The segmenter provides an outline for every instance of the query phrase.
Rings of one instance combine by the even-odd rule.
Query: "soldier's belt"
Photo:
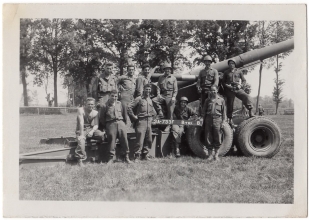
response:
[[[180,125],[197,126],[202,126],[203,122],[203,120],[202,119],[196,120],[176,120],[160,119],[154,119],[153,122],[160,125]]]

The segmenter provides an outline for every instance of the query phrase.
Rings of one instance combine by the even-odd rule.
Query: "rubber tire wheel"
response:
[[[233,124],[238,126],[239,125],[245,120],[246,120],[250,117],[242,115],[241,115],[236,115],[232,117]]]
[[[280,151],[282,137],[280,129],[274,121],[269,118],[260,116],[256,116],[244,121],[237,127],[235,134],[237,148],[240,149],[245,156],[253,156],[270,158],[276,155]],[[258,138],[262,138],[261,142],[255,141],[254,137]]]
[[[202,128],[201,126],[189,126],[186,132],[186,136],[188,144],[193,153],[197,156],[201,158],[206,158],[207,156],[204,151],[204,144],[200,141],[201,136]],[[223,156],[227,154],[227,153],[230,149],[232,145],[233,139],[233,131],[229,125],[228,123],[224,122],[224,125],[222,130],[223,134],[223,140],[219,150],[219,156]]]

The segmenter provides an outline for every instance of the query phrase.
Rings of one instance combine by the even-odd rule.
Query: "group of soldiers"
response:
[[[151,73],[149,63],[144,63],[142,67],[142,71],[136,79],[134,76],[135,66],[132,62],[128,64],[126,74],[118,77],[113,74],[113,63],[106,63],[103,74],[98,67],[95,71],[96,77],[91,84],[91,97],[87,98],[85,106],[78,109],[76,134],[77,134],[78,145],[75,151],[75,156],[78,160],[79,165],[83,166],[83,162],[87,157],[85,149],[86,138],[90,138],[102,141],[107,141],[108,151],[109,151],[108,164],[113,163],[113,159],[115,152],[116,140],[118,139],[121,147],[120,152],[121,160],[126,163],[132,163],[129,157],[129,146],[127,136],[128,125],[134,128],[136,133],[136,141],[134,149],[134,162],[141,160],[149,160],[148,153],[152,144],[152,131],[153,119],[160,118],[179,120],[198,119],[198,113],[188,106],[189,101],[187,97],[181,97],[177,102],[177,109],[176,106],[176,99],[178,91],[177,80],[172,74],[172,68],[169,63],[165,63],[159,67],[164,72],[159,78],[157,84],[151,83],[150,79]],[[197,89],[201,96],[201,103],[200,114],[204,122],[203,124],[205,133],[205,145],[209,147],[203,149],[208,156],[208,160],[219,160],[219,148],[222,142],[220,128],[221,130],[225,121],[232,123],[233,104],[235,96],[243,101],[244,104],[249,111],[249,115],[253,117],[252,108],[252,103],[249,96],[242,88],[242,84],[247,83],[242,72],[236,68],[236,62],[233,60],[228,60],[229,70],[223,73],[221,79],[216,69],[211,68],[212,59],[209,55],[204,58],[205,69],[201,70],[198,76]],[[173,139],[171,147],[172,153],[175,157],[180,157],[180,146],[182,137],[185,132],[186,127],[182,125],[167,125],[164,129],[165,132],[171,132]],[[224,90],[227,106],[224,98],[218,94],[218,89],[220,85]]]

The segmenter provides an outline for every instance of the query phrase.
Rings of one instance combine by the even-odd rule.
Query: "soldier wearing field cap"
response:
[[[99,101],[100,104],[102,104],[106,103],[109,98],[109,95],[112,90],[117,90],[117,79],[113,74],[113,64],[109,62],[108,61],[105,65],[105,71],[93,82],[92,89],[92,97]]]
[[[153,99],[154,106],[159,115],[162,115],[162,109],[161,105],[166,105],[167,107],[167,119],[173,119],[173,114],[175,106],[177,93],[178,93],[177,79],[173,76],[171,74],[172,68],[170,64],[166,62],[163,68],[164,72],[164,75],[160,76],[158,80],[158,86],[159,90],[158,92],[158,96]],[[164,131],[170,131],[171,126],[169,124]]]
[[[152,145],[152,130],[151,125],[153,118],[156,114],[155,110],[153,107],[153,103],[150,98],[151,88],[151,84],[145,84],[143,91],[143,95],[136,98],[131,103],[128,108],[128,113],[133,120],[136,134],[136,143],[134,151],[134,155],[135,161],[141,159],[148,160],[148,152]]]
[[[191,108],[187,106],[188,104],[188,98],[186,97],[181,97],[179,101],[179,105],[177,105],[174,111],[174,119],[177,120],[187,120],[191,117],[193,117],[197,118],[197,113]],[[187,128],[183,125],[172,125],[172,132],[173,136],[172,145],[172,155],[177,156],[175,157],[180,157],[180,151],[179,146],[181,143],[181,139],[186,129]]]
[[[126,106],[134,99],[133,96],[134,96],[136,80],[134,77],[134,75],[135,67],[133,63],[129,63],[127,67],[127,74],[119,77],[117,82],[118,88],[118,90],[120,94],[120,101]]]
[[[209,97],[206,99],[203,107],[201,116],[203,117],[204,123],[203,123],[205,131],[205,144],[211,152],[209,156],[208,160],[213,160],[211,159],[219,160],[219,149],[222,142],[221,133],[220,129],[223,128],[223,124],[226,120],[226,116],[225,103],[224,99],[220,97],[217,93],[218,89],[216,86],[212,86],[209,93]],[[206,154],[208,153],[205,148]]]
[[[127,163],[132,163],[129,159],[129,146],[127,136],[127,126],[126,128],[127,120],[127,108],[121,102],[117,100],[118,98],[118,93],[116,90],[112,90],[109,95],[109,98],[107,102],[101,106],[100,115],[99,119],[101,124],[103,125],[103,128],[106,132],[108,144],[109,156],[109,164],[113,162],[113,157],[115,154],[116,139],[119,139],[122,152],[121,153],[123,161]]]
[[[204,103],[208,96],[211,86],[217,86],[218,88],[219,79],[219,75],[217,70],[210,67],[212,62],[212,60],[211,56],[208,55],[203,58],[204,65],[205,63],[205,68],[200,71],[198,76],[197,85],[198,92],[201,94],[201,105],[202,107]]]
[[[253,104],[251,99],[249,95],[244,91],[243,87],[245,87],[246,81],[242,72],[242,71],[236,68],[236,61],[233,59],[228,59],[228,64],[230,68],[226,71],[224,72],[223,81],[223,85],[225,88],[225,94],[227,101],[227,116],[229,120],[229,123],[233,124],[232,123],[233,106],[234,102],[235,96],[241,100],[245,106],[249,111],[249,115],[250,117],[254,116],[253,111],[252,113]]]

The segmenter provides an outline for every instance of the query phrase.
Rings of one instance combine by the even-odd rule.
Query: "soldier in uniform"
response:
[[[134,77],[134,74],[135,68],[133,64],[134,63],[129,63],[127,67],[127,75],[120,76],[117,83],[118,85],[118,90],[120,94],[120,101],[126,106],[134,99],[133,96],[134,96],[136,80]]]
[[[226,120],[226,116],[225,103],[224,99],[220,97],[217,93],[218,89],[216,86],[212,86],[209,95],[210,96],[206,99],[203,107],[201,116],[202,116],[204,121],[205,137],[206,146],[208,147],[211,152],[209,156],[208,160],[212,160],[214,158],[215,160],[219,160],[219,149],[222,142],[220,129],[223,128],[223,124]]]
[[[246,84],[246,80],[243,75],[242,71],[237,69],[235,60],[231,59],[227,61],[230,68],[230,69],[224,72],[223,81],[223,85],[225,88],[225,93],[227,101],[227,116],[229,120],[229,123],[232,124],[233,105],[234,103],[235,96],[241,100],[245,106],[249,111],[249,116],[252,117],[253,115],[252,109],[253,107],[252,102],[249,95],[242,89],[242,84],[243,86]],[[240,82],[241,79],[241,84]]]
[[[100,76],[95,79],[92,85],[92,97],[96,99],[101,105],[105,103],[106,103],[109,98],[109,95],[112,90],[117,90],[117,80],[116,76],[113,75],[113,64],[109,62],[105,64],[105,71]]]
[[[202,107],[204,103],[208,96],[208,92],[210,91],[211,86],[215,86],[218,87],[219,79],[219,75],[217,70],[210,67],[210,66],[212,62],[212,58],[208,55],[206,56],[205,56],[203,60],[205,65],[205,68],[200,71],[198,76],[197,85],[198,92],[201,94],[201,104],[200,106]]]
[[[187,106],[188,102],[188,98],[186,97],[181,97],[179,101],[179,107],[178,104],[174,111],[174,119],[179,120],[187,120],[191,117],[195,117],[196,120],[197,116],[197,113],[191,108]],[[182,135],[183,135],[186,129],[187,128],[183,126],[185,125],[172,125],[172,132],[173,136],[172,145],[172,154],[176,156],[176,157],[180,157],[180,151],[179,146],[181,142]]]
[[[142,67],[142,72],[138,77],[136,80],[136,85],[134,97],[135,98],[143,95],[143,89],[145,85],[150,83],[150,75],[149,77],[150,69],[150,65],[148,63],[144,63]]]
[[[260,103],[258,106],[258,110],[259,116],[263,116],[264,112],[264,109],[261,105]]]
[[[78,164],[83,167],[83,165],[82,161],[86,159],[87,155],[85,149],[85,143],[87,138],[91,138],[103,141],[104,137],[104,133],[99,130],[98,129],[98,113],[95,109],[94,111],[95,103],[95,99],[91,98],[87,98],[86,102],[86,106],[84,107],[79,108],[77,114],[77,121],[76,132],[78,145],[75,150],[75,156],[78,160]]]
[[[154,106],[159,115],[159,116],[163,115],[161,105],[166,105],[167,107],[167,119],[173,119],[173,114],[175,106],[177,93],[178,93],[177,79],[173,76],[172,77],[171,72],[172,68],[171,65],[166,63],[163,68],[164,70],[164,75],[160,76],[158,80],[158,95],[153,100]],[[164,131],[169,131],[171,127],[169,124]]]
[[[99,116],[100,122],[103,126],[103,128],[106,132],[108,144],[109,155],[109,159],[108,164],[113,163],[113,157],[115,154],[116,138],[118,138],[120,142],[122,152],[121,153],[123,161],[127,163],[132,163],[129,159],[129,146],[127,138],[127,130],[126,126],[127,120],[127,108],[121,102],[117,100],[118,98],[118,93],[116,90],[112,90],[109,95],[109,98],[107,102],[101,106],[100,117]]]
[[[145,84],[143,91],[143,95],[138,97],[130,104],[128,108],[128,112],[131,118],[133,118],[135,131],[137,136],[136,137],[136,143],[134,151],[134,155],[135,161],[141,159],[148,160],[148,156],[147,156],[152,144],[152,130],[151,126],[153,117],[156,115],[155,109],[154,111],[152,100],[150,98],[151,88],[151,84]]]

